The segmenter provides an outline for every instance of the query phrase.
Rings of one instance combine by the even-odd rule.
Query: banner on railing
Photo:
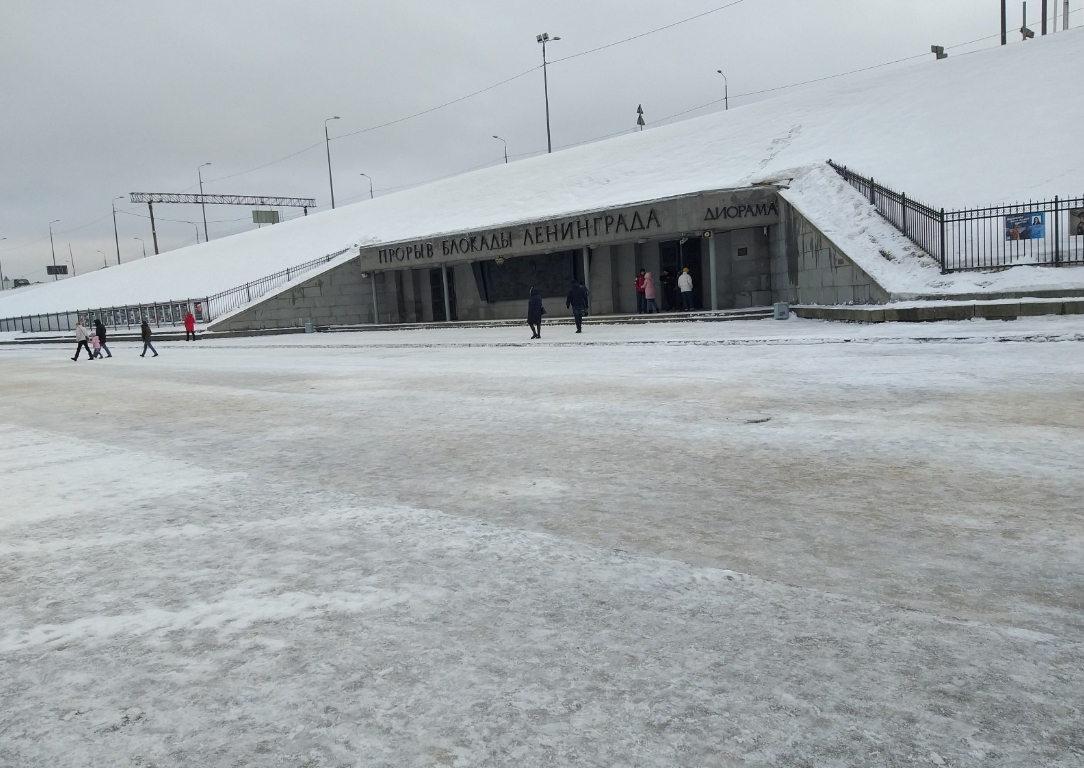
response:
[[[1079,208],[1075,209],[1070,209],[1070,231],[1069,233],[1071,237],[1080,236],[1084,236],[1084,208]]]
[[[1034,239],[1040,240],[1045,238],[1045,213],[1026,213],[1005,216],[1005,239],[1009,241],[1030,240]]]

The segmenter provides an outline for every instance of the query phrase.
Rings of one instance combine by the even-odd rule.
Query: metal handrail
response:
[[[20,316],[0,319],[0,332],[16,331],[25,333],[71,331],[79,319],[89,324],[100,319],[107,327],[114,328],[138,326],[144,318],[157,327],[182,325],[185,312],[191,311],[198,322],[207,323],[258,299],[275,289],[350,251],[349,247],[332,253],[203,298],[192,298],[116,306],[81,309],[64,312]]]
[[[1015,266],[1054,266],[1084,264],[1084,197],[1054,199],[947,211],[916,201],[865,176],[829,160],[828,164],[853,187],[863,194],[885,219],[938,261],[942,272],[1005,268]]]

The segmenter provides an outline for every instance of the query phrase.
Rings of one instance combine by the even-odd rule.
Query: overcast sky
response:
[[[338,115],[329,125],[337,205],[367,199],[369,173],[378,195],[503,160],[503,145],[491,135],[505,137],[512,160],[546,150],[541,50],[534,37],[544,31],[563,38],[547,47],[554,149],[635,128],[635,108],[642,102],[648,126],[722,109],[722,69],[728,77],[731,109],[767,95],[742,95],[914,56],[919,60],[895,66],[933,66],[930,44],[953,46],[1000,33],[998,0],[541,0],[368,0],[364,2],[273,0],[175,0],[171,2],[109,0],[5,0],[0,28],[0,238],[0,262],[5,276],[43,280],[51,258],[48,225],[52,219],[57,261],[69,263],[69,242],[78,273],[116,262],[110,199],[133,191],[198,192],[197,165],[212,162],[203,171],[205,192],[313,197],[322,211],[330,206],[323,119]],[[161,251],[196,243],[199,206],[159,205],[155,210]],[[153,252],[146,207],[125,200],[117,201],[121,259],[142,257],[141,236]],[[212,240],[252,228],[250,208],[216,205],[206,210]],[[366,131],[523,74],[515,80],[442,109],[383,128]],[[694,20],[594,52],[583,53],[699,15]],[[998,44],[990,39],[949,51],[953,55]],[[1081,25],[1083,0],[1072,0],[1072,26]],[[1010,29],[1020,27],[1020,2],[1012,1]],[[1040,0],[1034,0],[1032,26],[1038,31]]]

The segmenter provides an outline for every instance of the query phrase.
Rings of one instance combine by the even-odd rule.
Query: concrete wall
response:
[[[793,207],[781,199],[780,204],[781,223],[769,229],[769,244],[771,256],[771,283],[774,300],[791,303],[829,305],[838,304],[880,304],[889,302],[889,294],[853,262],[833,243]]]
[[[358,260],[354,259],[282,292],[271,295],[245,310],[222,321],[211,322],[210,330],[248,330],[298,327],[312,321],[315,325],[360,324],[373,322],[372,291],[372,276],[362,279]],[[376,277],[380,322],[398,322],[398,313],[394,293],[394,275],[377,273]]]
[[[769,238],[762,227],[715,233],[714,237],[716,250],[717,276],[716,286],[719,309],[725,309],[769,306],[772,302],[772,275]],[[705,242],[701,249],[704,254],[703,273],[706,281],[711,278],[708,255],[710,244]],[[710,308],[710,285],[709,290],[704,292],[703,303],[706,308]]]

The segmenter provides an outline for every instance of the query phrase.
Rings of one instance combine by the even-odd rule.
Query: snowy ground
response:
[[[548,330],[542,343],[525,344],[526,329],[442,330],[160,343],[158,359],[139,359],[136,344],[117,343],[113,361],[71,363],[67,347],[0,348],[0,466],[4,466],[0,540],[0,766],[222,766],[1079,766],[1084,764],[1084,516],[1082,512],[1084,317],[998,322],[855,326],[792,320]]]

